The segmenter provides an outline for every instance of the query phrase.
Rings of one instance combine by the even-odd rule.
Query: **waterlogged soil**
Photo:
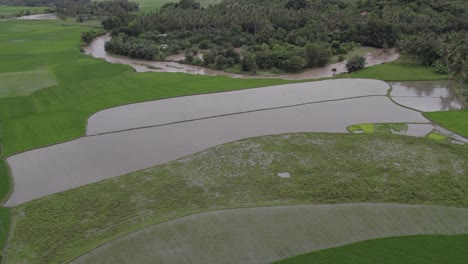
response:
[[[398,106],[385,96],[367,97],[326,102],[223,116],[160,126],[86,137],[60,144],[19,154],[8,158],[15,184],[13,194],[5,205],[14,206],[47,195],[167,162],[225,143],[251,137],[274,134],[302,132],[332,132],[347,133],[346,127],[353,124],[386,122],[391,123],[423,123],[428,121],[418,112]]]
[[[468,231],[468,223],[462,219],[468,217],[468,209],[433,206],[386,204],[340,204],[336,205],[299,205],[236,209],[215,211],[193,215],[145,228],[122,237],[83,255],[71,263],[75,264],[108,263],[189,263],[214,263],[218,264],[249,263],[269,263],[288,257],[366,240],[387,237],[428,234],[462,234]]]
[[[330,80],[296,84],[291,84],[229,92],[182,97],[132,104],[100,111],[88,119],[87,135],[92,135],[109,132],[158,125],[237,113],[292,106],[294,105],[367,96],[385,96],[390,85],[382,81],[359,79],[351,80]]]
[[[276,75],[272,74],[258,75],[234,74],[192,65],[183,64],[173,61],[185,58],[180,54],[168,57],[170,61],[149,61],[138,59],[133,59],[126,57],[109,54],[105,51],[105,43],[111,39],[111,35],[108,34],[98,37],[89,45],[84,48],[84,53],[92,56],[96,58],[101,58],[111,63],[127,64],[134,68],[138,72],[179,72],[191,74],[214,76],[219,75],[228,76],[234,78],[277,78],[291,80],[299,80],[332,77],[333,75],[332,69],[335,68],[337,74],[346,72],[345,66],[346,61],[340,62],[315,69],[307,70],[301,73],[293,74]],[[365,55],[368,67],[396,60],[400,55],[393,50],[390,50],[389,54],[385,54],[381,49],[375,49]]]
[[[58,18],[55,13],[48,13],[44,14],[37,14],[25,16],[22,16],[15,19],[26,20],[33,20],[50,19],[56,19]]]
[[[425,112],[437,111],[458,110],[463,109],[463,103],[459,100],[457,96],[450,87],[449,81],[412,81],[410,82],[399,82],[391,83],[392,87],[391,96],[395,102],[410,108]]]

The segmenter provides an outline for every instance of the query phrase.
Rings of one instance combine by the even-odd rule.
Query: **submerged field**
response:
[[[220,264],[229,263],[257,264],[268,263],[290,256],[375,238],[416,234],[455,234],[468,232],[468,222],[463,220],[468,217],[468,209],[428,206],[413,206],[393,204],[339,204],[335,205],[305,205],[277,206],[215,211],[193,215],[146,228],[111,242],[76,259],[73,264],[85,264],[148,263],[187,263],[188,259],[192,263]],[[356,263],[361,263],[360,258],[356,258]],[[461,252],[455,254],[459,260]],[[364,251],[364,255],[370,251]],[[420,252],[416,251],[414,256]]]
[[[307,263],[326,264],[330,263],[339,264],[351,264],[360,263],[364,264],[371,263],[392,264],[396,263],[405,264],[430,264],[441,263],[464,264],[468,258],[468,249],[466,246],[468,243],[468,235],[461,235],[441,236],[427,235],[425,236],[415,236],[381,239],[368,241],[312,253],[287,259],[282,261],[275,262],[275,264],[303,264]]]
[[[466,147],[424,139],[401,136],[353,135],[339,134],[293,134],[255,138],[236,142],[210,149],[177,161],[120,177],[99,182],[23,204],[14,209],[15,228],[6,252],[7,263],[54,263],[71,259],[114,238],[145,226],[173,219],[197,212],[226,208],[305,203],[377,202],[444,205],[462,207],[468,207],[468,198],[466,192],[468,188],[468,152]],[[290,173],[290,178],[281,178],[278,173]]]

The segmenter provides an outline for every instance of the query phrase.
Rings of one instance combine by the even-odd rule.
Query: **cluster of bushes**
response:
[[[119,54],[135,58],[139,58],[149,60],[158,60],[164,57],[164,53],[159,51],[164,48],[162,46],[158,45],[153,42],[149,40],[132,37],[128,37],[121,35],[117,36],[114,36],[111,41],[107,42],[105,45],[105,50],[110,53]]]
[[[81,34],[81,39],[83,43],[83,44],[87,45],[91,43],[95,38],[103,34],[105,32],[99,31],[100,32],[92,30],[91,31],[83,32]]]

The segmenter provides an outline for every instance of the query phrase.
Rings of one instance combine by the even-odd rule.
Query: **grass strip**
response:
[[[459,111],[451,111],[433,112],[429,112],[423,113],[426,117],[435,123],[464,137],[468,137],[468,110],[463,110]]]
[[[441,263],[464,264],[468,258],[468,235],[453,235],[449,236],[435,235],[423,235],[419,236],[415,236],[388,238],[366,241],[344,246],[320,251],[290,258],[280,261],[274,263],[279,264],[306,264],[310,263],[319,264],[331,263],[338,264],[365,264],[369,263],[392,264],[396,263],[405,264],[428,264]]]

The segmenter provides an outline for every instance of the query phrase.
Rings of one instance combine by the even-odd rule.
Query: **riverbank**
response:
[[[266,72],[262,72],[258,74],[240,73],[234,73],[226,71],[217,70],[189,64],[178,63],[186,57],[180,54],[169,56],[167,61],[151,61],[131,58],[110,54],[105,51],[105,43],[111,40],[110,34],[106,34],[96,38],[88,45],[83,48],[84,53],[94,57],[103,59],[111,63],[125,64],[130,66],[138,72],[175,72],[192,74],[196,75],[219,76],[227,76],[233,78],[242,78],[246,79],[253,78],[271,78],[289,80],[304,80],[324,78],[330,78],[338,74],[347,73],[345,68],[346,60],[338,62],[319,68],[305,70],[299,73],[277,74]],[[393,49],[386,53],[380,49],[368,48],[358,53],[363,55],[366,59],[366,67],[369,67],[394,61],[399,58],[399,54]],[[334,73],[332,69],[336,70]]]

